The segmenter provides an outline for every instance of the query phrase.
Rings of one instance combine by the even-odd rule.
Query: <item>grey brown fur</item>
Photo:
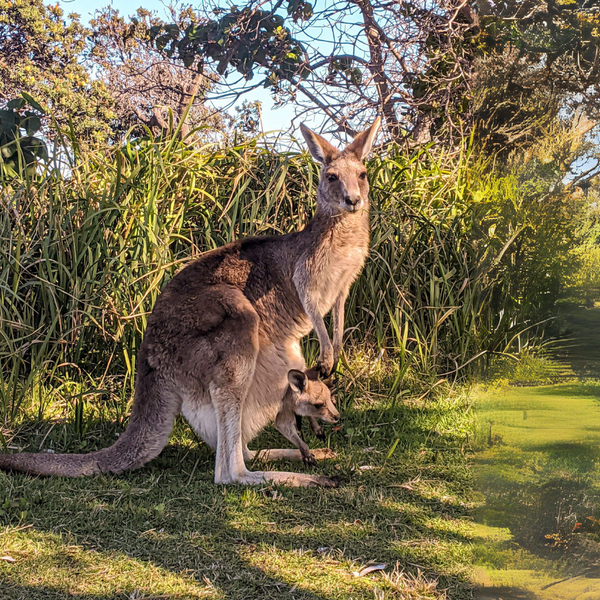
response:
[[[277,417],[288,382],[287,375],[291,369],[304,370],[299,341],[314,328],[320,341],[319,370],[326,375],[332,371],[341,351],[345,301],[350,287],[364,266],[369,244],[368,185],[363,159],[370,149],[380,121],[375,123],[341,152],[306,127],[301,128],[313,157],[322,163],[316,214],[304,230],[281,236],[249,238],[237,241],[207,253],[186,267],[171,280],[157,299],[138,355],[135,396],[129,426],[113,446],[87,455],[16,454],[0,456],[0,468],[52,475],[78,476],[104,472],[118,473],[141,466],[158,455],[168,441],[176,415],[181,413],[207,444],[216,449],[215,483],[261,484],[265,481],[296,486],[334,485],[327,477],[272,471],[248,471],[244,461],[248,441]],[[329,336],[322,317],[333,310],[333,342]]]

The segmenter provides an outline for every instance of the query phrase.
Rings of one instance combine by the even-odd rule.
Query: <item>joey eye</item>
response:
[[[363,180],[366,179],[367,175],[367,173],[365,172],[363,172],[359,174],[359,179]]]
[[[338,180],[338,176],[335,174],[332,173],[327,175],[327,180],[330,182],[334,182]]]
[[[325,406],[324,403],[318,403],[313,405],[316,409],[320,409],[324,407]]]

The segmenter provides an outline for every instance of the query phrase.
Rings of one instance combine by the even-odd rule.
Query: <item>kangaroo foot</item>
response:
[[[234,482],[243,485],[263,485],[267,482],[292,487],[323,487],[332,488],[339,487],[341,480],[337,477],[331,478],[322,476],[288,472],[268,471],[258,471],[254,472],[248,472],[244,475],[239,476]]]
[[[311,450],[313,457],[317,460],[325,460],[332,459],[337,457],[337,453],[329,448],[319,448]]]
[[[259,460],[267,462],[268,461],[286,460],[297,461],[302,461],[303,459],[301,452],[296,449],[265,449],[258,452],[256,458]],[[322,460],[335,458],[337,456],[335,452],[328,448],[320,448],[311,451],[315,460]]]

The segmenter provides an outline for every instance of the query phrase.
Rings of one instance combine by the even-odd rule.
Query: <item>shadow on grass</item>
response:
[[[535,594],[521,588],[502,586],[503,587],[487,588],[475,589],[475,600],[536,600]]]
[[[33,478],[21,475],[0,475],[0,495],[6,509],[0,518],[8,526],[34,525],[28,530],[16,534],[8,549],[18,557],[14,565],[0,563],[0,578],[16,599],[61,598],[128,598],[137,588],[147,594],[163,594],[174,599],[199,597],[242,599],[280,598],[283,594],[305,600],[372,599],[374,584],[391,594],[400,593],[400,584],[378,574],[358,579],[352,574],[370,561],[383,562],[404,572],[403,586],[418,586],[419,572],[441,590],[450,589],[452,598],[470,597],[467,567],[470,554],[466,503],[469,487],[464,449],[466,430],[449,428],[432,435],[432,425],[451,416],[450,409],[402,406],[386,409],[351,410],[345,419],[343,432],[331,441],[340,456],[315,470],[328,475],[340,474],[348,483],[338,490],[222,487],[212,484],[214,456],[204,447],[196,448],[181,430],[160,457],[141,470],[117,477],[103,476],[78,480]],[[259,445],[278,446],[281,440],[269,431],[259,439]],[[268,467],[283,470],[304,470],[297,464],[279,464]],[[69,549],[76,555],[66,562],[58,559]],[[89,592],[79,592],[83,578],[88,578]],[[178,586],[198,588],[189,592],[177,592]],[[389,450],[398,438],[396,449],[388,458]],[[410,490],[398,487],[411,480]]]
[[[0,600],[28,600],[32,598],[54,598],[61,597],[56,594],[62,594],[61,590],[52,587],[42,586],[26,586],[7,584],[2,583],[3,587],[0,590]],[[112,594],[90,594],[87,592],[80,593],[69,593],[68,600],[124,600],[128,598],[136,598],[136,596],[120,592]],[[181,600],[187,600],[191,596],[184,596],[168,594],[159,596],[145,596],[149,600]],[[144,596],[138,596],[140,600],[144,600]]]
[[[537,396],[542,397],[546,396],[555,397],[569,396],[574,397],[595,397],[600,400],[600,380],[590,380],[580,383],[564,383],[554,386],[544,386],[529,388],[527,392],[533,397]]]

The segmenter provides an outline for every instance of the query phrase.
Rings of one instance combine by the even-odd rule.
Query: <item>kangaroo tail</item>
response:
[[[102,473],[118,473],[140,467],[157,456],[166,445],[181,404],[180,396],[163,382],[159,381],[155,373],[142,358],[136,382],[136,394],[131,416],[127,429],[111,447],[87,454],[59,454],[37,453],[0,454],[0,469],[17,471],[41,475],[56,475],[70,477],[77,477]]]
[[[98,452],[87,454],[57,454],[35,453],[0,454],[0,469],[17,471],[47,476],[54,475],[69,477],[76,477],[96,474],[101,472],[98,462]]]

